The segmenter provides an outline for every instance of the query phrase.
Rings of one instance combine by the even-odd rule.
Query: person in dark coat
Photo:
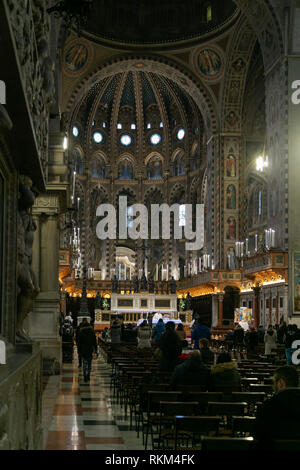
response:
[[[233,339],[235,349],[239,350],[240,351],[242,350],[244,343],[244,331],[242,327],[238,324],[237,325],[234,330],[234,334]]]
[[[264,340],[265,330],[263,326],[264,325],[259,325],[257,332],[258,336],[258,344],[264,344]]]
[[[247,331],[245,335],[245,343],[247,351],[247,355],[254,355],[257,353],[258,339],[258,334],[254,327],[251,327],[250,330]]]
[[[233,391],[241,391],[241,377],[237,369],[237,362],[233,362],[229,353],[221,353],[217,359],[217,364],[211,368],[211,377],[210,390],[212,391],[228,393],[230,394]]]
[[[120,323],[118,319],[114,319],[112,324],[110,330],[111,343],[116,344],[121,342],[121,327]]]
[[[166,325],[166,331],[161,337],[158,342],[158,346],[162,354],[160,360],[159,368],[160,372],[173,372],[174,369],[178,362],[178,359],[181,354],[182,350],[182,343],[175,331],[175,326],[174,322],[170,321]]]
[[[209,383],[210,373],[209,369],[205,366],[201,358],[200,350],[195,350],[191,352],[189,359],[186,359],[183,363],[176,366],[173,372],[171,379],[171,388],[176,389],[176,386],[183,385],[200,385],[204,392],[208,390]]]
[[[201,356],[203,363],[213,363],[214,361],[214,354],[209,347],[209,341],[205,338],[203,338],[199,340],[199,346],[200,348]]]
[[[284,322],[280,323],[277,333],[277,340],[278,344],[284,344],[284,341],[287,330],[287,326],[285,322],[283,321]]]
[[[273,379],[273,386],[275,394],[270,398],[264,402],[257,412],[254,431],[254,438],[258,440],[260,449],[272,448],[273,440],[290,439],[300,440],[300,394],[298,374],[295,366],[282,366],[275,371]]]
[[[203,338],[210,339],[210,329],[206,326],[202,324],[198,323],[197,323],[193,329],[192,333],[192,337],[191,338],[193,344],[194,342],[194,349],[199,349],[199,340]]]
[[[88,382],[90,379],[91,365],[93,356],[93,352],[97,355],[97,342],[95,333],[92,327],[85,317],[82,322],[78,337],[78,347],[79,353],[83,361],[84,382]]]

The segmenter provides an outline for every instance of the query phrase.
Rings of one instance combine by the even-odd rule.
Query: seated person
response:
[[[181,354],[182,350],[182,345],[181,341],[175,331],[175,323],[171,321],[166,324],[166,330],[160,338],[157,344],[159,349],[161,350],[161,356],[160,360],[159,367],[160,372],[165,372],[172,373],[175,367],[178,363],[178,359]]]
[[[273,386],[275,394],[269,399],[268,398],[258,410],[255,423],[254,438],[258,440],[259,444],[262,448],[266,448],[267,444],[271,445],[272,441],[276,439],[289,439],[300,440],[300,394],[298,374],[295,366],[282,366],[275,371],[273,379]]]
[[[214,361],[214,354],[209,347],[209,341],[205,338],[203,338],[199,340],[199,345],[202,359],[203,363],[213,363]]]
[[[217,359],[217,364],[211,368],[211,376],[210,391],[229,393],[233,391],[241,391],[241,377],[237,369],[237,362],[233,362],[229,353],[221,353]]]
[[[175,331],[176,331],[176,333],[179,337],[182,342],[182,347],[185,348],[189,345],[188,344],[186,340],[186,333],[184,329],[184,327],[182,323],[179,323],[177,327]]]
[[[140,349],[144,349],[151,348],[151,338],[152,332],[150,327],[148,324],[147,320],[144,320],[138,329],[137,337],[138,339],[138,343],[137,348]]]
[[[200,385],[204,392],[208,390],[210,373],[209,369],[203,364],[200,351],[199,350],[195,350],[191,352],[189,359],[186,359],[183,363],[176,366],[173,372],[171,379],[171,388],[176,389],[176,386],[183,385]]]

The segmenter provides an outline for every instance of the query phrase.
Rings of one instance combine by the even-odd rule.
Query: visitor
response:
[[[140,349],[146,349],[151,348],[151,337],[152,333],[151,329],[148,324],[147,320],[144,320],[138,329],[137,337],[138,339],[138,343],[137,348]]]
[[[247,356],[252,355],[256,355],[257,353],[258,339],[258,333],[254,327],[251,327],[245,334],[245,338],[244,340],[247,352]]]
[[[110,331],[111,344],[117,344],[121,342],[121,326],[119,321],[117,320],[119,319],[114,319],[111,326]]]
[[[244,344],[244,329],[239,325],[241,324],[237,323],[234,329],[233,341],[234,347],[237,351],[241,352],[243,348]]]
[[[193,329],[192,334],[191,341],[192,339],[192,344],[194,345],[194,349],[199,349],[199,340],[203,338],[210,339],[210,329],[205,325],[200,323],[196,323]]]
[[[277,343],[282,345],[283,343],[284,345],[285,336],[287,332],[287,327],[286,322],[282,321],[284,322],[280,323],[277,333]]]
[[[78,337],[78,347],[79,353],[82,359],[83,363],[84,381],[87,382],[90,380],[91,365],[93,356],[93,352],[97,355],[97,342],[95,333],[92,327],[88,322],[87,318],[83,318],[80,329]]]
[[[157,343],[165,331],[165,325],[162,318],[160,318],[157,323],[153,330],[153,339],[155,343]]]
[[[69,311],[68,315],[65,316],[64,322],[70,322],[68,323],[73,324],[73,322],[72,313],[70,312]]]
[[[272,350],[277,349],[276,339],[277,340],[276,332],[270,324],[264,336],[265,351],[265,355],[269,358],[271,358],[272,352]]]
[[[205,338],[203,338],[199,340],[199,346],[203,363],[207,364],[208,363],[213,363],[214,361],[214,353],[209,347],[209,341]]]
[[[205,366],[202,360],[201,354],[199,350],[195,350],[190,353],[190,357],[181,364],[177,365],[174,370],[172,375],[170,385],[172,389],[176,389],[177,386],[184,385],[199,385],[203,391],[207,391],[209,384],[210,373],[209,369]]]
[[[130,323],[126,325],[126,326],[123,333],[123,341],[129,343],[136,343],[137,341],[137,332],[134,325]]]
[[[273,383],[274,395],[263,403],[258,409],[255,423],[254,438],[258,440],[259,446],[265,450],[268,446],[272,447],[272,441],[276,440],[293,439],[293,440],[300,439],[300,394],[298,374],[295,366],[283,366],[276,369],[273,378]]]
[[[264,340],[265,330],[263,326],[264,325],[259,325],[257,332],[258,338],[258,344],[264,344]]]
[[[103,331],[102,332],[101,337],[104,341],[106,339],[108,331],[108,327],[105,327]]]
[[[241,391],[241,377],[237,369],[237,362],[233,362],[229,353],[224,352],[219,355],[216,362],[216,365],[211,367],[211,375],[210,390],[218,392],[230,393],[234,391]]]
[[[180,339],[174,330],[175,330],[175,326],[174,322],[170,321],[166,325],[166,330],[160,338],[158,342],[158,346],[161,352],[159,367],[160,372],[173,372],[174,369],[178,362],[178,359],[182,351],[182,344]]]

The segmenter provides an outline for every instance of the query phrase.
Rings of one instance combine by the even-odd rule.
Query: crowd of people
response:
[[[248,358],[258,353],[260,344],[264,347],[264,355],[268,358],[275,354],[279,346],[285,348],[286,361],[287,365],[292,365],[292,355],[295,350],[296,349],[292,347],[295,340],[300,340],[300,330],[295,323],[287,325],[284,321],[281,323],[273,326],[269,325],[266,329],[261,325],[257,328],[251,327],[246,331],[237,323],[234,329],[228,331],[225,339],[233,343],[233,347],[238,351],[246,350]]]

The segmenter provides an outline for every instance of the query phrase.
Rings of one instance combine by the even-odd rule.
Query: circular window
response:
[[[157,133],[155,133],[151,135],[150,140],[150,141],[152,145],[156,145],[160,143],[161,141],[161,135]]]
[[[185,135],[185,130],[182,128],[178,130],[177,136],[178,140],[183,140],[183,139]]]
[[[130,135],[128,134],[123,134],[120,139],[122,145],[127,146],[128,146],[132,143],[132,139]]]
[[[78,137],[79,133],[79,130],[75,125],[72,130],[72,132],[74,137]]]
[[[103,140],[103,135],[99,132],[95,132],[93,135],[93,140],[97,143],[101,143]]]

